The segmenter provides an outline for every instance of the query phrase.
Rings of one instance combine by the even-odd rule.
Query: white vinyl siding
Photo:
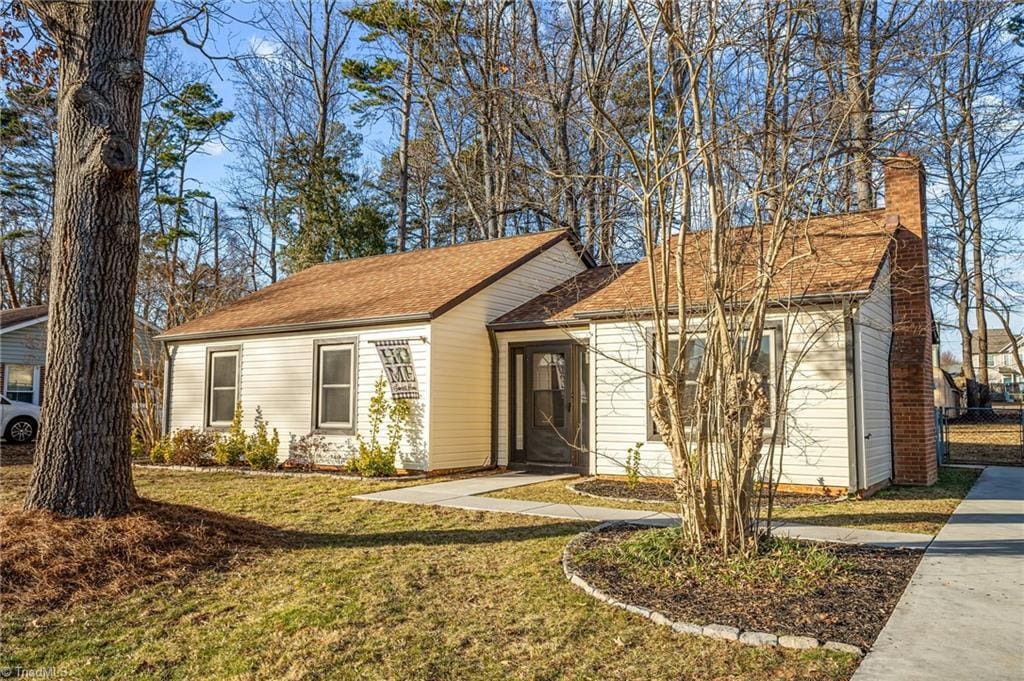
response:
[[[589,331],[588,327],[575,327],[529,330],[507,331],[497,332],[498,358],[498,394],[497,398],[498,416],[497,450],[498,454],[497,465],[502,466],[508,465],[511,448],[509,437],[510,433],[509,410],[509,375],[510,369],[509,346],[514,343],[563,342],[569,340],[584,342],[588,337]],[[588,434],[588,441],[593,443],[593,432]],[[591,374],[593,374],[593,357],[591,357]],[[589,419],[592,430],[593,418]],[[591,376],[590,385],[594,385]],[[519,387],[524,384],[520,380]]]
[[[47,325],[45,321],[35,324],[3,333],[0,337],[0,364],[28,365],[39,366],[45,363]]]
[[[873,291],[861,304],[854,318],[856,361],[858,376],[860,419],[859,437],[865,476],[865,488],[889,480],[892,476],[891,426],[889,372],[889,359],[892,336],[892,316],[887,264],[879,274],[878,283]]]
[[[421,399],[413,401],[409,428],[396,462],[398,468],[421,470],[427,468],[429,399],[430,391],[430,327],[427,323],[303,333],[244,336],[221,340],[171,343],[169,430],[203,425],[204,371],[207,349],[239,347],[239,396],[243,409],[243,425],[251,432],[256,407],[260,406],[270,428],[278,429],[281,440],[278,459],[284,461],[293,442],[314,429],[314,367],[318,341],[356,338],[355,427],[367,437],[369,408],[375,382],[384,374],[373,340],[408,339],[417,379],[421,389]],[[340,464],[355,450],[355,436],[330,431],[324,437],[335,449],[336,459],[323,463]]]
[[[788,325],[783,316],[769,316],[767,324],[783,321],[783,335],[790,337],[786,357],[786,374],[793,374],[785,425],[785,445],[775,458],[781,458],[781,483],[848,487],[849,479],[845,359],[845,343],[841,314],[837,311],[799,312]],[[594,368],[594,472],[603,475],[624,475],[628,448],[641,442],[641,475],[668,477],[672,475],[671,457],[663,442],[647,439],[646,339],[648,323],[617,322],[595,322],[591,327]],[[795,367],[793,358],[806,351],[803,360]]]
[[[432,322],[432,355],[431,434],[430,469],[445,469],[489,465],[491,448],[492,354],[486,324],[496,318],[570,278],[585,268],[576,251],[568,241],[561,241]]]

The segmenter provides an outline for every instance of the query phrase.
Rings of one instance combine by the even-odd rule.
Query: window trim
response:
[[[313,343],[311,418],[311,432],[321,434],[353,435],[357,432],[358,412],[358,368],[359,338],[355,336],[347,336],[317,339]],[[351,350],[350,419],[350,424],[339,424],[329,423],[325,425],[320,424],[321,362],[323,348],[332,346],[349,346]]]
[[[237,405],[241,398],[241,367],[242,345],[224,345],[222,346],[207,346],[206,353],[204,389],[204,415],[203,422],[206,429],[217,431],[224,431],[230,428],[231,421],[223,422],[212,422],[212,413],[213,373],[212,369],[214,356],[219,355],[234,353],[235,357],[235,384],[234,388],[235,394],[234,404]]]
[[[3,380],[2,393],[4,397],[13,403],[28,404],[39,406],[40,402],[40,387],[41,382],[40,369],[40,365],[24,364],[3,364]],[[32,397],[31,402],[26,403],[19,400],[14,400],[7,397],[9,387],[10,367],[25,367],[31,369],[32,385]],[[26,391],[17,391],[21,393]]]
[[[652,377],[654,372],[653,329],[648,328],[645,335],[646,371],[645,377],[646,397],[644,413],[646,422],[646,441],[658,443],[663,442],[662,436],[656,432],[654,423],[651,417],[649,405],[652,397]],[[765,322],[762,332],[762,336],[768,332],[772,335],[770,360],[772,373],[772,383],[778,379],[778,362],[782,355],[782,347],[784,327],[784,320]],[[769,395],[771,406],[771,413],[776,420],[778,419],[776,390],[772,389]],[[781,422],[775,437],[780,441],[784,441],[784,429]],[[690,335],[703,336],[700,332],[690,331]],[[771,424],[765,430],[766,434],[771,432]]]

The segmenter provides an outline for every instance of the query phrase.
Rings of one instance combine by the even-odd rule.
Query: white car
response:
[[[22,402],[12,401],[0,395],[0,431],[7,443],[20,444],[31,442],[37,436],[40,420],[40,410],[38,406]]]

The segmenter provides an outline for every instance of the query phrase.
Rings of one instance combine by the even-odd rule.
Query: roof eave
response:
[[[48,313],[41,315],[41,316],[19,322],[15,324],[0,328],[0,335],[15,331],[44,322],[48,320]]]
[[[839,305],[845,301],[862,299],[871,293],[871,288],[848,292],[814,294],[802,296],[798,298],[776,299],[768,302],[769,307],[781,307],[794,304]],[[654,308],[618,309],[610,309],[575,313],[574,318],[584,320],[619,319],[629,316],[643,319],[652,316]],[[674,314],[678,311],[677,306],[671,305],[667,309],[670,314]],[[698,310],[701,306],[694,306],[690,309]]]
[[[537,330],[567,328],[578,328],[587,326],[587,321],[576,319],[570,319],[568,320],[549,321],[543,320],[535,320],[515,322],[492,322],[487,324],[487,328],[497,332],[507,331],[528,330]]]
[[[359,327],[376,327],[403,323],[428,322],[432,319],[431,313],[412,313],[406,314],[344,320],[298,323],[292,324],[216,330],[179,334],[162,334],[155,337],[158,341],[175,342],[244,336],[264,335],[338,329],[349,329]]]

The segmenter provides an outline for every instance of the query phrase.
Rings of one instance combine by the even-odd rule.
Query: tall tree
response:
[[[1013,255],[1004,248],[1008,241],[1002,222],[1017,220],[1024,197],[1024,184],[1012,160],[1024,153],[1024,118],[1016,101],[1024,74],[1024,58],[1005,32],[1012,8],[996,3],[950,3],[937,6],[928,33],[936,59],[926,72],[931,101],[926,113],[933,126],[933,153],[946,192],[936,204],[937,226],[933,247],[940,256],[940,287],[955,305],[970,406],[985,406],[990,378],[986,359],[988,352],[988,296],[994,263]]]
[[[0,227],[0,269],[3,275],[0,302],[11,307],[40,304],[46,300],[50,262],[50,235],[52,223],[56,143],[56,87],[57,75],[56,50],[48,41],[39,40],[28,50],[23,45],[23,32],[16,24],[5,22],[0,28],[0,75],[5,85],[0,104],[0,212],[4,217]],[[16,4],[13,8],[18,19],[24,10]]]
[[[189,206],[194,199],[204,199],[203,193],[188,189],[188,164],[193,157],[204,152],[207,143],[217,140],[234,116],[232,112],[221,109],[222,103],[208,83],[194,82],[186,85],[162,104],[163,115],[147,122],[148,132],[146,141],[153,157],[153,165],[150,171],[160,231],[158,245],[164,252],[166,275],[166,323],[168,327],[184,321],[177,309],[177,275],[182,240],[193,236]],[[171,216],[169,220],[163,220],[163,207],[170,208]]]
[[[420,19],[409,0],[402,5],[394,0],[376,0],[351,8],[346,14],[367,28],[367,32],[362,38],[362,42],[378,44],[381,51],[370,60],[348,59],[343,70],[352,82],[354,89],[362,95],[353,107],[356,112],[365,113],[380,109],[398,114],[398,139],[395,200],[397,210],[396,245],[398,251],[406,250],[408,231],[410,166],[410,149],[414,111],[414,85],[416,56]],[[397,53],[401,58],[395,58],[392,53]]]
[[[47,344],[47,389],[43,397],[41,430],[25,508],[43,509],[70,516],[110,516],[127,512],[134,495],[129,438],[134,296],[139,243],[139,216],[137,169],[144,52],[153,1],[63,3],[27,0],[26,5],[38,16],[57,47],[60,72],[57,100],[58,117],[53,250]]]

